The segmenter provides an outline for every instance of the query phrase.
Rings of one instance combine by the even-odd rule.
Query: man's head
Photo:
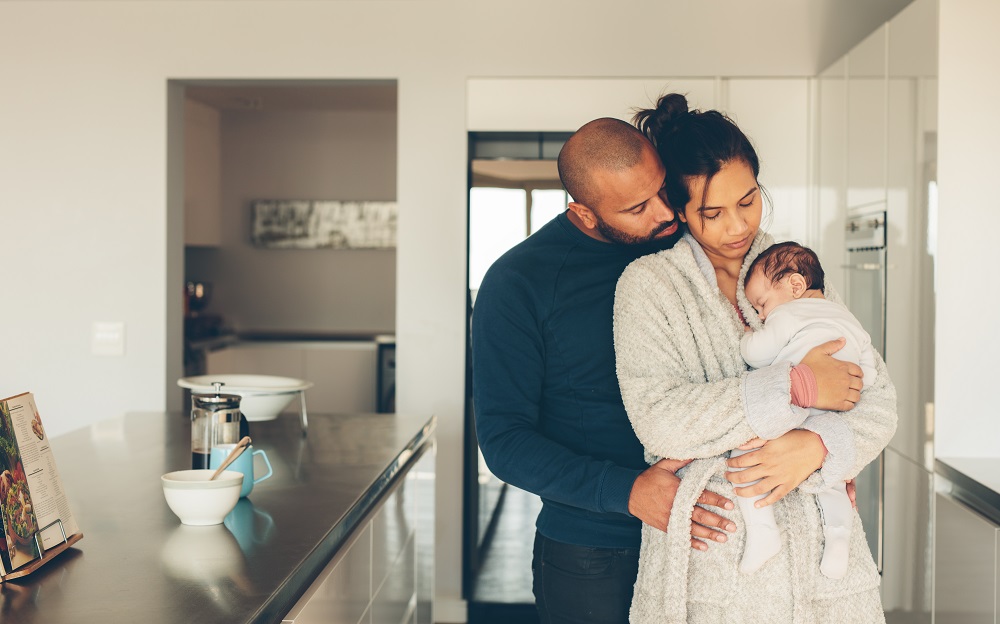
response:
[[[565,188],[573,200],[568,206],[576,218],[574,222],[588,235],[606,241],[627,244],[643,243],[658,238],[669,238],[678,228],[674,213],[667,205],[661,191],[665,175],[662,163],[651,143],[634,127],[618,119],[602,118],[586,123],[564,144],[558,159],[559,174]]]

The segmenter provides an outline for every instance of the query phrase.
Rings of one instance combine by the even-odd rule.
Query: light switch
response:
[[[123,356],[125,353],[125,324],[122,322],[94,322],[92,327],[91,346],[92,354],[104,356]]]

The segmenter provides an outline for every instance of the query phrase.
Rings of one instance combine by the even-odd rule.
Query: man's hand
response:
[[[846,339],[840,338],[812,348],[800,362],[809,367],[816,379],[818,392],[816,402],[812,407],[824,410],[849,411],[860,399],[860,392],[863,386],[863,370],[856,364],[835,359],[831,356],[846,345]]]
[[[692,460],[680,460],[662,459],[639,475],[632,487],[627,510],[644,523],[665,532],[667,528],[672,506],[681,480],[674,473]],[[702,505],[708,505],[733,510],[733,503],[721,495],[705,490],[700,497],[692,515],[693,521],[691,525],[691,544],[693,549],[708,550],[704,540],[723,542],[727,541],[727,536],[716,529],[723,529],[730,532],[736,529],[735,523],[706,509]]]
[[[800,484],[813,472],[821,467],[827,451],[820,437],[815,433],[804,430],[792,430],[773,440],[765,441],[758,439],[740,447],[740,450],[757,449],[751,452],[727,460],[727,465],[732,468],[746,468],[740,471],[726,473],[726,479],[735,485],[761,480],[755,485],[735,488],[738,496],[751,497],[770,492],[767,496],[754,506],[761,507],[775,503]]]

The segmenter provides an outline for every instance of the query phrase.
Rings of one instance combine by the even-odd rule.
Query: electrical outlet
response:
[[[94,322],[92,326],[91,343],[91,350],[93,355],[108,356],[121,356],[125,355],[125,324],[122,322]]]

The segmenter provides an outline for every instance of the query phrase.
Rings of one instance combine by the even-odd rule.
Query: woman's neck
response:
[[[709,256],[714,268],[719,288],[726,297],[734,306],[738,305],[736,296],[738,280],[743,260],[742,258],[736,260],[725,258],[717,258]]]

